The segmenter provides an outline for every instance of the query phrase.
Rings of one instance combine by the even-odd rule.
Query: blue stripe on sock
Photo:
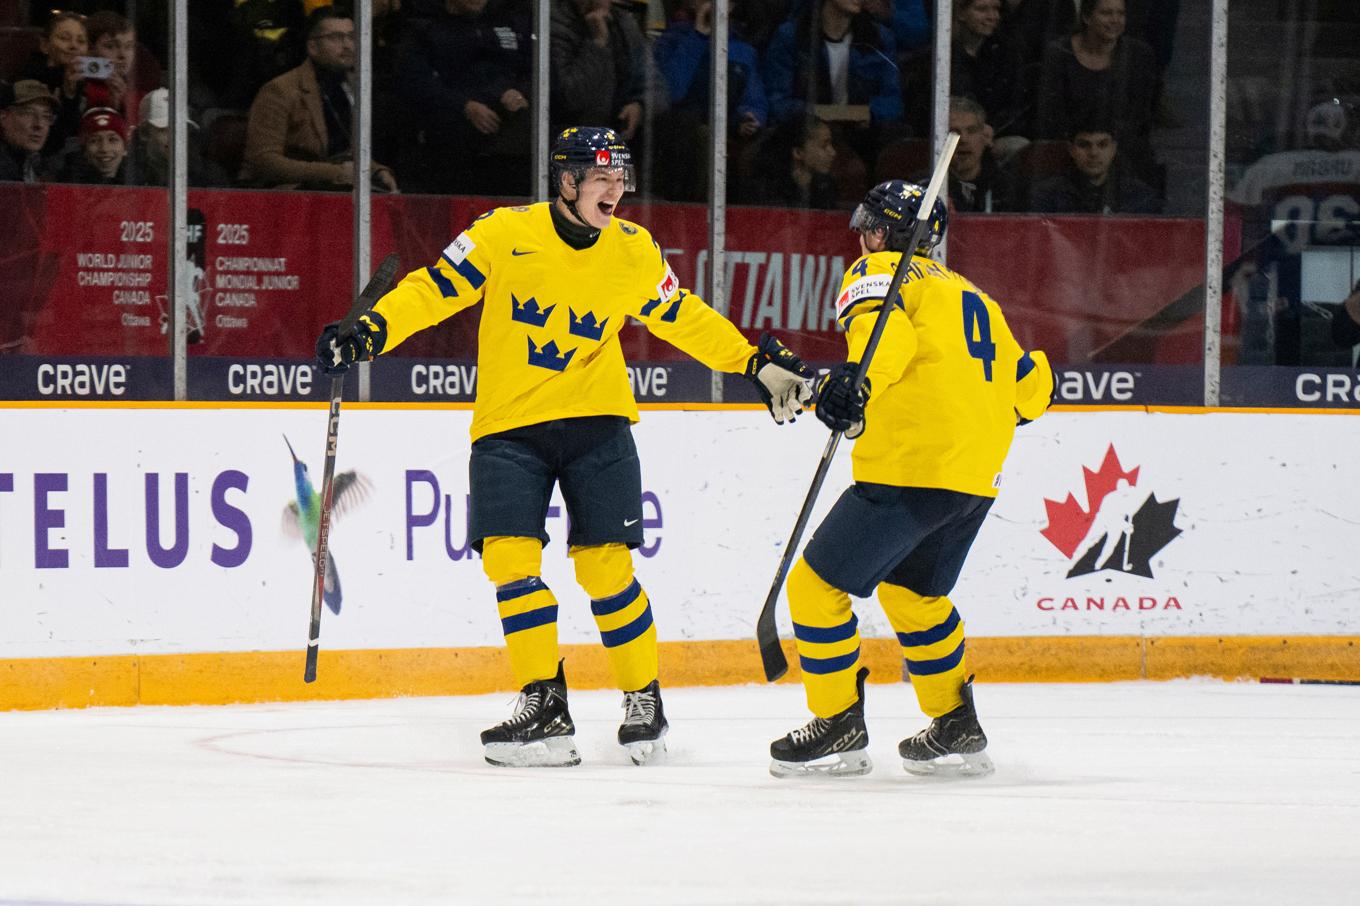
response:
[[[431,266],[426,268],[427,274],[435,284],[444,298],[454,298],[458,296],[456,289],[451,281],[436,267]]]
[[[907,670],[913,675],[920,676],[934,675],[947,672],[957,666],[961,661],[964,655],[965,642],[961,641],[955,650],[950,654],[940,658],[927,660],[918,660],[906,659]]]
[[[554,604],[508,617],[502,618],[503,634],[507,636],[513,633],[556,622],[558,606]]]
[[[854,651],[848,654],[830,658],[814,658],[800,655],[800,661],[801,669],[806,673],[817,675],[825,675],[844,670],[852,666],[861,654],[858,646]]]
[[[956,609],[952,609],[950,614],[943,623],[926,630],[910,633],[897,633],[898,641],[902,647],[919,647],[936,643],[945,639],[956,629],[962,619]]]
[[[515,599],[548,588],[540,577],[530,577],[525,579],[512,582],[498,588],[496,593],[498,602],[502,602]]]
[[[618,647],[634,640],[644,633],[653,623],[653,617],[649,603],[644,610],[636,619],[622,627],[614,630],[601,632],[601,638],[603,645],[607,648]]]
[[[641,591],[638,581],[634,579],[622,592],[609,597],[591,601],[591,611],[596,617],[605,616],[617,612],[632,603]]]
[[[796,639],[810,643],[830,643],[843,641],[853,637],[857,628],[857,616],[852,614],[848,621],[840,625],[829,627],[813,627],[794,622],[793,626]]]

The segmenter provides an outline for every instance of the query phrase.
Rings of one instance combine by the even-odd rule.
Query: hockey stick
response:
[[[827,443],[787,545],[783,552],[776,574],[758,617],[756,625],[756,636],[767,681],[774,682],[787,672],[788,665],[778,637],[775,616],[777,602],[802,536],[842,435],[840,431],[833,431]],[[856,372],[854,387],[856,393],[863,384],[872,359],[887,324],[888,317],[909,269],[913,251],[903,252],[895,269]],[[935,202],[943,186],[959,136],[950,132],[919,208],[908,248],[914,251],[920,243],[928,226]]]
[[[314,570],[314,582],[311,602],[309,636],[303,682],[310,683],[316,680],[320,627],[328,550],[328,538],[332,505],[334,477],[338,438],[338,425],[344,386],[344,375],[332,376],[323,479],[321,488]],[[399,266],[397,254],[389,254],[384,259],[347,314],[338,325],[337,338],[344,338],[350,335],[361,316],[368,312],[391,287]]]

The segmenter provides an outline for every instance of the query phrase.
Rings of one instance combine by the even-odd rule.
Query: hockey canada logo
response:
[[[1154,492],[1145,494],[1138,487],[1140,467],[1125,471],[1114,448],[1110,444],[1098,471],[1083,467],[1087,504],[1085,509],[1070,492],[1063,502],[1044,499],[1049,525],[1040,533],[1072,563],[1067,578],[1108,570],[1152,578],[1151,559],[1182,532],[1173,524],[1180,500],[1158,501]]]

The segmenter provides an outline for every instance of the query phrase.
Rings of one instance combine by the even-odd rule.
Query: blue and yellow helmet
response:
[[[850,229],[862,233],[882,228],[887,230],[886,250],[906,252],[925,193],[922,186],[902,180],[888,180],[873,187],[852,214]],[[948,209],[943,199],[936,198],[926,232],[914,252],[926,255],[936,247],[944,236],[948,223]]]
[[[560,192],[562,173],[571,173],[578,184],[590,169],[621,170],[625,175],[625,191],[636,191],[635,173],[630,150],[620,135],[612,128],[595,126],[581,126],[564,129],[555,139],[550,154],[550,178],[553,193]]]

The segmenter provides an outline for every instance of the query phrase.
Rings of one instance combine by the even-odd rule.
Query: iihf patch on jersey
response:
[[[671,268],[669,264],[666,264],[665,276],[661,282],[657,285],[658,299],[663,303],[670,300],[678,288],[678,279]]]
[[[868,298],[884,298],[891,283],[891,276],[886,274],[878,274],[860,278],[846,288],[836,300],[836,313],[839,318],[853,303]]]
[[[476,246],[475,242],[464,231],[456,237],[443,252],[443,256],[455,265],[462,264],[466,258]]]

